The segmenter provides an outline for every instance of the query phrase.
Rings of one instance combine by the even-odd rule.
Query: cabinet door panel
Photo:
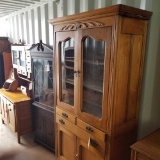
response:
[[[7,101],[8,111],[8,124],[10,128],[14,131],[15,131],[15,122],[16,124],[15,119],[15,114],[14,105],[9,101]]]
[[[107,123],[106,123],[108,115],[107,110],[108,105],[109,71],[109,66],[111,50],[111,27],[107,27],[105,28],[100,28],[88,29],[79,31],[80,40],[82,40],[78,42],[83,45],[81,46],[83,47],[79,48],[81,53],[81,57],[78,58],[82,60],[82,61],[83,62],[79,63],[80,77],[80,84],[81,82],[80,88],[76,91],[80,91],[80,97],[82,98],[77,97],[76,101],[79,101],[80,107],[78,111],[78,114],[81,118],[89,123],[93,124],[95,126],[105,130],[107,129]]]
[[[41,139],[43,141],[45,141],[44,134],[44,118],[41,114],[37,114],[39,115],[36,115],[35,120],[35,137]]]
[[[99,160],[104,160],[104,154],[100,152],[97,150],[96,149],[96,148],[91,146],[85,142],[80,139],[77,140],[77,144],[78,156],[79,160],[94,160],[92,159]]]
[[[57,105],[73,113],[74,112],[74,108],[76,104],[75,99],[75,91],[76,87],[75,76],[78,76],[78,72],[76,70],[76,61],[75,42],[75,36],[74,32],[60,32],[55,34],[57,38],[56,45],[57,57],[56,62],[58,63],[57,68],[57,92]]]
[[[54,139],[55,141],[54,136],[55,138],[54,133],[54,123],[52,119],[46,117],[45,123],[46,127],[46,140],[47,144],[53,148],[54,148],[54,144],[55,142]]]
[[[58,145],[59,143],[58,148],[59,146],[58,151],[58,156],[59,160],[76,160],[76,136],[70,132],[66,129],[59,125],[58,126]]]
[[[2,119],[5,124],[9,123],[8,122],[7,117],[8,116],[7,107],[7,102],[6,98],[5,98],[1,96],[1,105]]]

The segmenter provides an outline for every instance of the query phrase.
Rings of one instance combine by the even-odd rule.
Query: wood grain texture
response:
[[[131,146],[132,150],[132,155],[131,160],[159,160],[160,156],[160,129],[158,129],[158,130],[147,136],[141,140],[140,140]]]
[[[69,113],[75,117],[75,122],[74,124],[63,118],[57,111],[56,122],[58,127],[57,134],[59,134],[63,128],[75,136],[76,142],[75,141],[76,151],[74,149],[74,154],[83,159],[88,159],[93,156],[92,153],[96,153],[97,159],[112,160],[130,160],[130,145],[136,141],[137,128],[141,86],[143,71],[144,56],[147,28],[147,21],[152,13],[145,11],[122,5],[117,5],[107,8],[99,9],[75,15],[50,20],[50,23],[54,26],[55,56],[55,65],[57,78],[56,81],[57,98],[56,102],[57,108],[60,108]],[[84,67],[83,63],[84,55],[84,41],[88,37],[96,41],[105,41],[105,48],[102,97],[102,114],[99,118],[90,112],[94,110],[93,107],[96,103],[100,101],[99,97],[94,97],[94,93],[88,93],[88,95],[83,91],[84,84],[83,80]],[[61,98],[61,83],[60,60],[61,56],[60,43],[70,38],[73,37],[75,41],[75,51],[74,70],[79,71],[79,75],[74,77],[74,106],[69,105],[64,103]],[[83,108],[83,99],[90,99],[93,104],[89,111],[85,111]],[[96,140],[98,147],[87,147],[87,141],[90,145],[90,138]],[[98,26],[86,27],[87,23],[92,21],[97,22],[104,25]],[[84,129],[88,126],[96,130],[92,133],[89,133]],[[62,140],[59,136],[60,140],[57,144],[58,151],[60,154]],[[82,24],[83,28],[77,28],[76,25],[72,29],[73,24]],[[75,30],[73,31],[61,30],[64,26],[68,26],[68,29]],[[93,54],[95,48],[91,46]],[[88,82],[92,83],[92,79]],[[69,160],[66,156],[65,160]]]

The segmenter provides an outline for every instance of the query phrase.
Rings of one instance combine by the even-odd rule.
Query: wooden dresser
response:
[[[17,138],[19,144],[20,142],[20,136],[28,132],[32,131],[32,126],[31,107],[31,99],[25,95],[21,93],[20,89],[18,89],[14,92],[8,92],[4,88],[0,89],[0,108],[2,116],[2,122],[3,124],[7,124],[14,132],[17,132]]]
[[[159,129],[153,133],[152,134],[137,142],[131,146],[132,150],[131,155],[131,160],[160,160],[160,129]]]

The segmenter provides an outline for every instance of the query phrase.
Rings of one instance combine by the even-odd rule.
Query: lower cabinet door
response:
[[[76,152],[76,136],[62,126],[60,125],[58,125],[58,160],[77,160],[76,155],[77,157]]]
[[[8,119],[7,116],[8,118],[7,106],[7,102],[6,98],[5,98],[1,96],[1,110],[2,118],[2,122],[6,124],[8,123]]]
[[[45,122],[46,128],[45,126],[46,130],[46,142],[50,147],[54,148],[55,140],[54,136],[55,138],[54,130],[54,121],[50,118],[46,117]]]
[[[90,142],[85,142],[79,138],[77,138],[77,154],[78,152],[77,156],[78,160],[104,160],[105,157],[103,153],[99,152],[96,148],[96,147],[90,145]]]
[[[35,129],[35,137],[42,140],[43,141],[45,141],[44,136],[44,119],[43,115],[39,114],[37,114],[35,118],[35,125],[34,123]]]

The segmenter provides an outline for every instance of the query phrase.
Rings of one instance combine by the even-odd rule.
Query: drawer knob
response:
[[[59,119],[59,121],[62,125],[66,123],[62,120],[64,119]]]
[[[86,126],[86,131],[89,131],[87,132],[92,133],[93,131],[93,130],[90,126]]]
[[[62,115],[64,118],[68,118],[68,115],[66,113],[62,113]]]

